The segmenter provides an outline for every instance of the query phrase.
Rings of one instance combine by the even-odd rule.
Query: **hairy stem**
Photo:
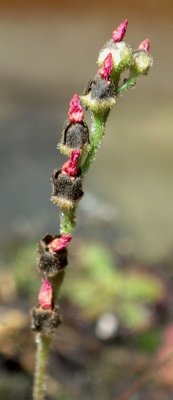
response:
[[[92,115],[91,138],[92,137],[91,147],[83,164],[81,167],[82,171],[82,174],[85,174],[87,172],[94,160],[96,155],[96,153],[100,146],[102,137],[103,137],[105,128],[105,124],[108,116],[108,112],[103,114],[93,112]]]
[[[49,348],[50,339],[47,337],[41,334],[37,334],[36,338],[37,348],[36,359],[35,378],[33,392],[33,400],[44,400],[45,396],[46,382],[46,369],[48,360]]]
[[[116,91],[116,94],[122,94],[122,93],[130,88],[135,86],[137,79],[137,77],[136,76],[132,76],[120,86],[118,88]]]
[[[60,234],[71,234],[75,226],[76,218],[75,216],[76,208],[75,206],[72,210],[65,210],[61,212],[60,219]]]
[[[82,173],[83,175],[87,172],[94,160],[96,155],[96,153],[100,146],[102,137],[103,137],[105,129],[105,125],[109,112],[108,110],[107,112],[101,113],[92,112],[92,122],[91,133],[92,141],[90,149],[83,164],[81,167]],[[74,229],[76,220],[76,207],[75,207],[71,210],[63,210],[63,212],[61,212],[60,219],[60,233],[71,234]]]
[[[59,271],[58,277],[55,278],[57,279],[52,280],[53,290],[54,288],[54,294],[53,299],[54,297],[54,302],[55,304],[56,300],[58,300],[60,289],[63,283],[65,276],[65,270],[61,270],[63,271]]]
[[[33,393],[33,400],[44,400],[45,389],[46,383],[46,370],[48,358],[49,350],[49,346],[51,338],[47,337],[42,334],[37,334],[36,339],[37,346],[36,361],[35,377]],[[60,233],[71,233],[74,228],[75,224],[75,207],[73,210],[65,211],[65,210],[61,213],[60,220],[60,226],[61,228]],[[60,289],[64,279],[65,271],[60,271],[55,281],[52,281],[54,293],[54,303],[58,297]]]

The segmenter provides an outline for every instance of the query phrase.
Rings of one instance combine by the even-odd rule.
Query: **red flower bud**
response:
[[[77,164],[81,153],[80,150],[76,149],[78,150],[73,150],[70,154],[69,160],[62,166],[62,172],[65,173],[70,176],[74,177],[76,176],[78,172],[78,168]]]
[[[56,238],[53,240],[52,241],[49,246],[52,251],[57,252],[63,249],[67,248],[72,238],[72,236],[68,234],[62,234],[60,238]]]
[[[38,298],[40,306],[44,309],[46,309],[51,310],[52,308],[53,290],[51,283],[48,280],[44,279],[43,279],[41,287],[39,293]]]
[[[81,107],[79,97],[76,93],[72,98],[70,102],[70,106],[69,110],[68,115],[70,122],[75,123],[79,123],[83,122],[84,118],[84,112],[82,106]]]
[[[118,42],[122,41],[122,40],[125,35],[127,28],[128,24],[128,20],[126,19],[113,31],[112,36],[112,38],[115,43]]]
[[[103,79],[108,80],[111,72],[113,68],[113,64],[112,55],[110,52],[105,59],[102,66],[98,71],[98,73]]]
[[[147,52],[151,51],[150,50],[150,43],[148,39],[145,39],[145,40],[141,42],[138,48],[139,50],[143,50]]]

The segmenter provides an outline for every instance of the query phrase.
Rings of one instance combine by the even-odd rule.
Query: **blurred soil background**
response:
[[[0,175],[0,219],[1,223],[0,236],[0,307],[1,311],[0,334],[0,400],[18,398],[26,400],[31,398],[32,376],[34,365],[34,336],[29,329],[29,310],[37,302],[36,295],[39,285],[39,277],[36,270],[36,242],[47,232],[56,233],[59,216],[56,209],[50,202],[50,176],[53,169],[61,165],[63,158],[56,150],[68,109],[69,100],[74,93],[81,93],[88,81],[95,74],[97,54],[116,26],[126,18],[130,19],[126,40],[135,48],[144,38],[149,37],[155,64],[149,76],[139,80],[137,87],[120,97],[109,119],[105,137],[96,161],[85,181],[86,195],[80,204],[75,239],[70,249],[70,265],[62,295],[61,305],[64,321],[56,336],[50,358],[48,395],[50,400],[124,400],[128,399],[143,400],[162,400],[173,399],[173,325],[172,321],[173,247],[173,111],[173,82],[172,78],[173,60],[172,44],[173,36],[173,1],[145,0],[140,2],[135,0],[120,2],[110,0],[106,2],[78,0],[62,2],[57,0],[33,1],[1,0],[0,5]]]

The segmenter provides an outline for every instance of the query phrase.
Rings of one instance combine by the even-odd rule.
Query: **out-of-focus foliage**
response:
[[[147,351],[150,353],[154,351],[159,347],[161,340],[161,334],[160,329],[156,328],[154,328],[147,331],[146,331],[140,335],[136,338],[136,343],[139,349],[140,348],[142,350]]]
[[[165,295],[165,288],[161,279],[155,274],[135,268],[118,269],[115,265],[109,249],[100,244],[88,244],[85,247],[83,244],[79,250],[79,259],[75,268],[71,269],[70,275],[66,280],[63,290],[63,294],[75,304],[80,306],[85,316],[92,320],[96,318],[104,312],[112,312],[116,314],[123,325],[128,328],[135,330],[139,330],[151,325],[153,318],[152,309],[155,304],[161,302]]]
[[[31,379],[28,379],[24,373],[21,373],[20,377],[19,374],[13,372],[13,376],[12,373],[9,380],[9,376],[7,373],[2,375],[0,379],[0,398],[3,399],[7,400],[11,400],[14,398],[22,400],[30,399],[28,398],[30,397],[26,397],[26,393],[29,393],[31,397],[31,392],[30,388],[31,384]]]
[[[155,272],[151,272],[146,266],[136,265],[119,266],[109,247],[102,243],[85,242],[75,238],[69,250],[69,264],[61,295],[61,310],[64,317],[64,322],[57,333],[54,345],[54,357],[52,357],[52,370],[57,372],[52,375],[49,396],[53,399],[60,399],[64,400],[84,398],[87,390],[91,399],[106,399],[111,397],[116,388],[124,382],[124,388],[136,373],[150,368],[152,360],[157,356],[157,366],[172,350],[172,329],[168,331],[166,336],[167,340],[161,348],[164,328],[158,317],[158,305],[163,305],[165,310],[169,309],[167,287],[163,279]],[[33,335],[30,330],[29,310],[32,305],[37,303],[37,296],[40,280],[36,266],[36,244],[22,242],[2,251],[0,261],[2,268],[0,275],[0,294],[2,322],[0,333],[0,352],[4,370],[0,384],[0,398],[11,398],[11,386],[7,385],[12,376],[5,364],[7,358],[10,368],[16,363],[16,368],[20,368],[22,372],[21,379],[23,383],[23,370],[26,375],[24,393],[31,393],[30,375],[33,370],[34,361],[33,342]],[[95,328],[105,314],[113,315],[118,322],[119,335],[117,340],[109,341],[109,345],[100,340]],[[151,376],[152,384],[171,386],[170,372],[173,364],[167,363],[163,371],[157,372],[157,377]],[[20,389],[20,380],[15,379],[19,386],[12,385],[16,397],[23,398]],[[57,376],[60,377],[61,384],[57,383]],[[148,394],[147,398],[158,398]],[[85,379],[89,382],[87,387]]]
[[[1,267],[2,272],[0,272],[0,297],[3,301],[3,292],[8,293],[9,284],[13,291],[18,291],[18,294],[22,294],[30,296],[34,296],[36,293],[40,284],[39,278],[36,267],[36,245],[31,242],[13,245],[13,248],[4,248],[1,252],[3,256],[0,261]]]
[[[162,301],[166,294],[165,286],[162,280],[157,275],[146,270],[130,266],[125,268],[117,268],[114,262],[113,257],[109,249],[100,243],[87,243],[86,245],[76,242],[74,249],[75,257],[70,261],[74,266],[69,265],[67,275],[62,290],[62,298],[66,298],[73,304],[78,306],[85,317],[93,322],[101,315],[106,312],[114,313],[119,320],[122,326],[133,331],[140,331],[151,326],[155,322],[153,310],[154,306]],[[37,296],[36,295],[40,282],[36,269],[36,252],[34,244],[28,244],[18,248],[10,261],[9,265],[17,286],[17,290],[21,293]]]

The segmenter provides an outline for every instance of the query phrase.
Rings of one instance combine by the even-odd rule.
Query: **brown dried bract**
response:
[[[66,267],[68,263],[67,258],[67,250],[66,248],[62,249],[57,252],[52,251],[49,246],[49,245],[52,241],[54,239],[59,236],[55,237],[49,234],[48,233],[38,244],[38,269],[47,277],[52,278],[56,276],[60,271]]]
[[[62,320],[60,315],[59,313],[59,309],[60,308],[56,307],[52,310],[46,310],[39,307],[32,309],[32,317],[31,326],[32,330],[41,333],[45,335],[52,335],[55,331],[55,330],[60,324]]]

